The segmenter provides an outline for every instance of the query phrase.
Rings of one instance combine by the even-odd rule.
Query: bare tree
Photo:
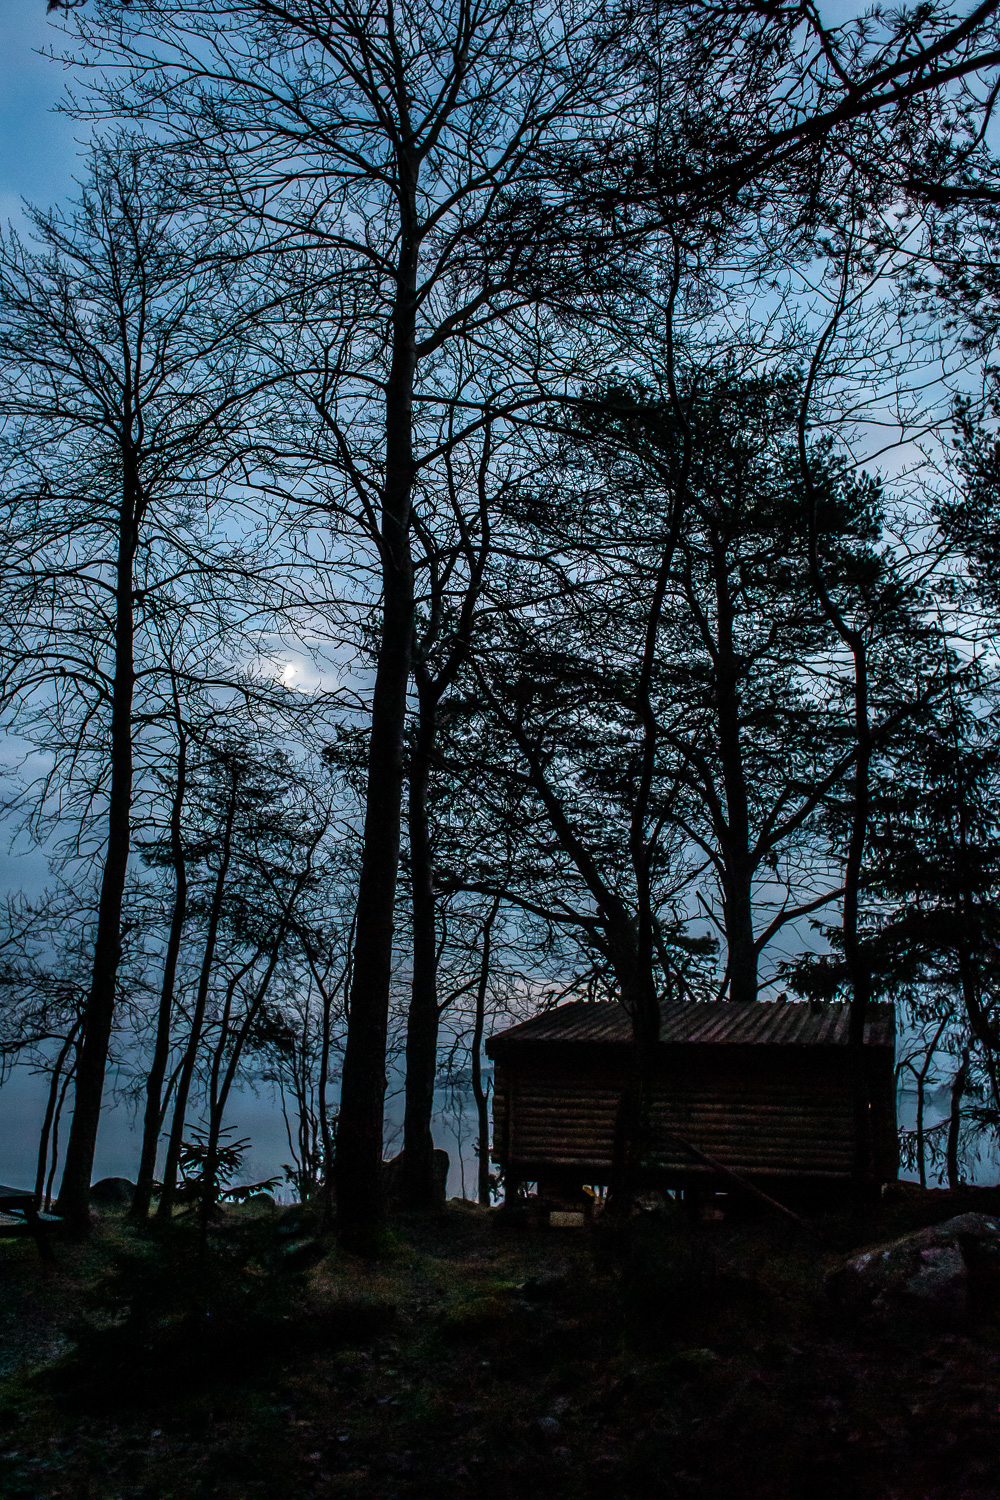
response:
[[[204,190],[216,193],[214,212],[240,216],[273,251],[304,254],[305,274],[326,290],[335,331],[312,385],[315,405],[353,504],[377,547],[381,588],[353,978],[337,1147],[338,1222],[345,1239],[356,1238],[378,1221],[387,1020],[400,834],[403,740],[413,632],[412,502],[422,456],[414,446],[423,402],[434,396],[436,360],[452,340],[484,335],[499,321],[509,332],[539,298],[519,269],[530,242],[490,238],[499,205],[549,144],[601,130],[605,101],[620,85],[605,69],[614,31],[588,11],[554,1],[542,7],[454,2],[436,9],[384,3],[374,8],[331,0],[234,0],[208,5],[147,0],[126,9],[104,3],[76,20],[85,50],[129,65],[129,86],[112,85],[114,110],[138,115],[208,168]],[[560,258],[576,266],[571,242]]]
[[[115,985],[121,950],[122,907],[132,836],[137,683],[148,668],[149,620],[193,565],[192,506],[218,493],[240,421],[226,359],[232,325],[216,315],[216,282],[198,258],[198,229],[178,208],[176,193],[152,170],[139,144],[124,142],[98,150],[87,190],[67,213],[32,214],[36,250],[9,234],[0,261],[0,406],[6,419],[2,449],[5,481],[2,522],[6,556],[2,601],[9,626],[0,657],[0,703],[8,711],[20,704],[20,732],[45,738],[56,754],[49,789],[96,759],[84,798],[87,820],[102,802],[101,885],[90,990],[85,1012],[60,1210],[78,1225],[87,1222],[89,1187],[115,1003]]]

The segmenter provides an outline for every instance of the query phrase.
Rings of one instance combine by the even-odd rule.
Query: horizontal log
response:
[[[853,1132],[847,1128],[819,1131],[806,1124],[798,1128],[790,1126],[764,1133],[741,1130],[737,1127],[713,1126],[701,1121],[688,1121],[688,1136],[696,1135],[719,1140],[730,1139],[746,1142],[748,1136],[756,1136],[763,1142],[776,1146],[797,1143],[813,1142],[820,1145],[848,1145],[853,1139]],[[546,1138],[549,1134],[564,1135],[574,1138],[609,1137],[614,1135],[613,1122],[592,1122],[579,1126],[558,1119],[554,1120],[518,1121],[513,1133],[519,1136],[527,1134]],[[673,1132],[665,1129],[651,1132],[653,1142],[662,1136]]]
[[[852,1154],[850,1147],[803,1150],[796,1148],[784,1148],[765,1151],[748,1149],[734,1142],[720,1141],[705,1142],[704,1138],[698,1138],[692,1143],[727,1160],[770,1162],[810,1162],[847,1160]],[[543,1155],[562,1150],[571,1151],[577,1154],[598,1153],[612,1154],[613,1144],[612,1138],[577,1140],[554,1136],[542,1137],[517,1136],[510,1144],[509,1150]],[[668,1147],[654,1145],[645,1155],[650,1159],[660,1161],[672,1158],[674,1154]]]
[[[766,1116],[779,1115],[790,1110],[805,1114],[818,1113],[833,1115],[849,1111],[850,1099],[826,1099],[807,1096],[784,1095],[771,1100],[748,1099],[726,1100],[715,1094],[692,1095],[665,1100],[653,1100],[649,1112],[654,1116],[698,1109],[713,1109],[731,1115],[737,1113]],[[564,1094],[540,1091],[516,1095],[512,1101],[514,1108],[539,1108],[590,1111],[617,1108],[622,1098],[617,1094]]]
[[[551,1156],[543,1159],[525,1155],[509,1157],[506,1168],[529,1181],[554,1169],[565,1168],[580,1172],[581,1181],[607,1182],[612,1166],[610,1158],[601,1159]],[[770,1181],[805,1181],[834,1182],[851,1180],[849,1169],[821,1168],[813,1170],[760,1168],[744,1168],[754,1175]],[[717,1176],[711,1169],[689,1159],[688,1162],[649,1167],[652,1173],[662,1172],[664,1177],[674,1181],[690,1177],[706,1180]]]
[[[693,1112],[684,1116],[663,1117],[650,1122],[651,1133],[655,1134],[672,1129],[678,1120],[683,1119],[694,1128],[701,1126],[709,1130],[748,1131],[766,1135],[810,1131],[814,1133],[849,1132],[853,1123],[845,1114],[828,1117],[787,1114],[766,1119],[728,1116],[721,1112]],[[532,1110],[519,1112],[513,1117],[515,1121],[541,1125],[547,1128],[563,1121],[569,1129],[607,1128],[617,1117],[617,1111],[579,1113],[563,1111]]]
[[[724,1135],[759,1135],[767,1139],[850,1139],[853,1135],[852,1123],[840,1117],[830,1122],[818,1122],[813,1119],[785,1119],[768,1123],[766,1127],[754,1122],[727,1120],[723,1117],[703,1117],[690,1117],[683,1122],[690,1131]],[[541,1130],[564,1129],[574,1134],[584,1134],[594,1131],[606,1133],[615,1129],[615,1117],[609,1114],[602,1117],[575,1118],[564,1115],[535,1113],[530,1115],[520,1115],[511,1123],[519,1129]],[[654,1137],[675,1131],[680,1120],[660,1122],[652,1127],[650,1134]]]

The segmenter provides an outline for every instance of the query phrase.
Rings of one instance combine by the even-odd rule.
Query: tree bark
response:
[[[813,586],[826,619],[852,655],[854,715],[855,769],[849,840],[845,869],[842,926],[845,962],[851,987],[848,1039],[850,1084],[852,1094],[854,1137],[852,1174],[856,1190],[868,1180],[871,1164],[871,1115],[865,1052],[865,1033],[871,997],[871,978],[859,931],[860,886],[870,813],[870,772],[873,747],[869,713],[869,693],[867,653],[863,630],[850,627],[828,589],[819,550],[819,495],[813,480],[807,439],[809,407],[813,386],[843,309],[847,290],[847,261],[835,311],[816,348],[805,384],[797,423],[800,467],[807,498],[809,567]]]
[[[35,1190],[39,1203],[45,1206],[43,1202],[46,1185],[46,1173],[49,1161],[49,1146],[57,1113],[58,1103],[65,1090],[63,1071],[68,1056],[76,1045],[80,1024],[78,1020],[70,1030],[61,1047],[53,1066],[40,1138],[36,1169]],[[75,1063],[69,1067],[67,1077],[73,1074]]]
[[[854,1177],[859,1186],[869,1178],[872,1164],[871,1113],[865,1050],[865,1031],[871,1000],[871,979],[867,959],[862,946],[859,927],[860,888],[870,812],[870,773],[872,742],[869,722],[867,656],[864,640],[860,632],[851,630],[849,634],[854,664],[854,677],[856,758],[850,836],[844,883],[843,914],[843,936],[845,960],[851,984],[848,1043],[850,1054],[855,1132]]]
[[[132,711],[134,688],[134,568],[141,489],[134,452],[125,449],[123,487],[118,519],[115,604],[115,664],[112,685],[110,750],[111,777],[109,794],[106,851],[102,877],[91,984],[83,1021],[83,1033],[77,1064],[73,1114],[57,1210],[74,1229],[85,1230],[90,1224],[89,1195],[115,1007],[117,974],[121,956],[121,918],[131,839],[131,810],[133,774]]]
[[[477,1111],[478,1129],[477,1195],[480,1206],[489,1207],[491,1200],[490,1147],[488,1092],[483,1088],[481,1056],[485,1024],[485,1004],[489,977],[493,928],[499,909],[500,902],[498,896],[493,903],[483,928],[480,970],[476,994],[475,1020],[471,1048],[471,1083]]]
[[[75,1078],[75,1068],[76,1064],[75,1059],[65,1073],[51,1123],[51,1164],[45,1190],[44,1206],[46,1211],[50,1211],[53,1203],[53,1194],[58,1162],[59,1131],[62,1114],[70,1084]]]
[[[950,1096],[950,1110],[946,1151],[946,1165],[948,1185],[952,1191],[960,1186],[958,1158],[959,1135],[961,1116],[961,1103],[964,1092],[969,1067],[970,1049],[968,1043],[962,1050],[959,1064],[953,1079]]]
[[[715,679],[719,748],[726,802],[726,825],[722,839],[725,859],[724,914],[728,961],[730,1001],[754,1003],[758,992],[758,958],[753,921],[752,883],[754,863],[750,850],[750,812],[741,738],[739,684],[740,664],[733,633],[734,611],[729,588],[728,566],[724,540],[716,530],[712,538],[718,633]]]
[[[926,1081],[932,1062],[937,1043],[948,1022],[943,1019],[938,1026],[932,1042],[925,1052],[921,1067],[916,1073],[917,1088],[916,1131],[917,1158],[919,1185],[926,1188],[926,1163],[925,1159],[926,1145],[924,1122],[925,1112]]]
[[[176,1189],[176,1182],[186,1117],[188,1099],[202,1031],[226,880],[231,856],[233,826],[235,818],[239,780],[239,768],[234,762],[231,768],[231,781],[219,867],[214,887],[205,946],[189,1039],[178,1077],[172,1125],[164,1171],[163,1185],[157,1210],[157,1218],[166,1221],[171,1217]]]
[[[348,1248],[365,1249],[371,1246],[385,1218],[381,1174],[386,1080],[385,1066],[396,888],[399,862],[404,733],[413,636],[413,577],[410,518],[414,472],[412,406],[416,361],[416,279],[417,267],[416,202],[417,166],[400,150],[398,158],[402,227],[392,328],[392,360],[386,392],[386,465],[380,536],[383,591],[381,630],[372,706],[363,848],[358,894],[354,963],[343,1068],[335,1163],[339,1239]]]
[[[630,1071],[617,1110],[608,1208],[615,1216],[627,1216],[639,1189],[650,1138],[650,1110],[653,1094],[660,1025],[660,1012],[651,970],[639,968],[634,935],[628,932],[620,935],[614,946],[613,962],[623,1005],[632,1020],[632,1037]]]
[[[436,906],[433,883],[434,871],[427,802],[430,771],[430,753],[436,730],[436,700],[426,686],[420,695],[419,721],[410,764],[408,791],[408,820],[413,936],[411,993],[407,1024],[403,1166],[401,1189],[404,1203],[410,1208],[429,1209],[435,1207],[432,1124],[440,1011],[438,1003]]]
[[[135,1222],[144,1223],[149,1213],[163,1109],[163,1086],[170,1053],[170,1037],[177,964],[187,906],[187,871],[182,839],[181,821],[186,787],[187,741],[178,719],[179,732],[176,787],[171,810],[171,850],[175,884],[174,903],[165,957],[154,1047],[146,1089],[146,1101],[140,1162],[130,1215]]]
[[[286,935],[291,914],[291,903],[272,942],[264,973],[238,1028],[233,1033],[229,1029],[233,989],[227,994],[226,1009],[219,1041],[214,1053],[209,1101],[209,1127],[204,1165],[203,1189],[199,1213],[202,1249],[206,1246],[209,1220],[218,1192],[218,1166],[219,1148],[226,1108],[250,1029],[265,1001]],[[228,1061],[220,1082],[221,1066],[228,1048]]]

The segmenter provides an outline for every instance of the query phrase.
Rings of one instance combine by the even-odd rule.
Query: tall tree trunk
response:
[[[925,1096],[926,1064],[917,1077],[916,1130],[916,1141],[918,1176],[919,1186],[926,1188],[926,1146],[924,1126],[925,1112]]]
[[[615,970],[623,1006],[631,1017],[632,1031],[629,1070],[620,1098],[616,1117],[611,1178],[608,1200],[609,1212],[622,1217],[629,1213],[641,1183],[642,1171],[648,1154],[650,1135],[650,1112],[654,1088],[660,1025],[659,1005],[650,969],[639,969],[634,932],[629,928],[614,942]]]
[[[921,1067],[916,1075],[917,1086],[916,1131],[917,1158],[919,1185],[926,1188],[926,1144],[924,1123],[926,1098],[926,1080],[931,1067],[937,1044],[947,1024],[946,1018],[940,1022],[930,1045],[925,1052]]]
[[[354,964],[343,1068],[335,1163],[339,1238],[346,1248],[369,1249],[384,1219],[381,1166],[383,1145],[386,1050],[396,887],[399,861],[404,732],[413,635],[413,577],[410,518],[414,474],[412,408],[416,363],[416,211],[417,167],[400,151],[398,159],[403,222],[392,327],[392,359],[386,391],[386,465],[380,537],[383,592],[381,631],[373,694],[363,846],[358,895]]]
[[[868,1180],[872,1167],[872,1131],[865,1034],[871,999],[871,978],[867,958],[861,941],[859,924],[860,890],[870,811],[870,775],[872,744],[869,720],[867,656],[865,643],[859,631],[850,633],[854,668],[854,693],[856,757],[849,846],[845,871],[843,909],[843,937],[845,960],[851,984],[848,1043],[850,1054],[855,1135],[854,1178],[859,1186]]]
[[[950,1110],[946,1150],[946,1165],[948,1185],[950,1189],[955,1190],[960,1186],[959,1175],[958,1154],[961,1113],[961,1104],[964,1093],[969,1067],[970,1047],[967,1043],[962,1051],[959,1064],[953,1079],[950,1094]]]
[[[490,969],[492,934],[500,903],[498,896],[494,901],[483,927],[480,969],[477,987],[474,1027],[471,1045],[471,1080],[478,1121],[478,1149],[477,1194],[480,1205],[489,1207],[491,1200],[490,1147],[488,1094],[483,1085],[481,1059],[485,1022],[485,1008]]]
[[[57,1210],[78,1231],[90,1223],[89,1196],[116,999],[116,983],[121,954],[121,918],[131,839],[131,807],[133,774],[132,711],[134,688],[134,569],[141,490],[134,455],[129,449],[124,455],[124,483],[118,521],[115,600],[115,664],[112,684],[109,793],[106,850],[101,885],[91,985],[83,1020],[83,1034],[77,1062],[73,1113]]]
[[[130,1215],[135,1222],[144,1223],[149,1215],[163,1107],[163,1086],[169,1059],[176,971],[187,907],[187,871],[182,839],[181,823],[186,786],[187,740],[178,716],[178,735],[177,779],[171,811],[171,853],[175,884],[173,909],[165,957],[154,1047],[146,1088],[146,1101],[140,1162]]]
[[[81,1023],[77,1020],[64,1040],[53,1066],[40,1138],[36,1169],[35,1189],[39,1203],[43,1202],[46,1186],[46,1172],[49,1160],[49,1145],[57,1112],[58,1102],[65,1090],[63,1071],[67,1058],[76,1045]],[[67,1076],[72,1075],[74,1064],[70,1068]]]
[[[62,1114],[70,1084],[74,1081],[76,1062],[75,1057],[64,1076],[51,1123],[51,1164],[45,1190],[44,1207],[47,1212],[52,1208],[54,1185],[58,1165],[59,1149],[59,1131]]]
[[[231,855],[233,830],[239,781],[239,769],[235,761],[231,768],[231,783],[220,860],[209,915],[209,921],[190,1033],[178,1077],[172,1124],[157,1215],[160,1220],[170,1220],[175,1199],[177,1175],[185,1125],[188,1099],[202,1032],[226,881]]]
[[[745,868],[732,870],[732,878],[727,880],[724,901],[724,917],[728,955],[729,987],[729,999],[735,1002],[751,1003],[756,1001],[758,993],[758,955],[754,930],[751,881]]]
[[[349,985],[352,963],[354,929],[353,924],[348,936],[346,959],[342,975],[331,990],[319,972],[315,955],[307,945],[306,954],[312,976],[320,992],[322,1003],[322,1047],[318,1088],[318,1105],[321,1136],[323,1147],[322,1181],[319,1195],[322,1225],[325,1230],[330,1217],[333,1197],[333,1179],[335,1152],[335,1122],[331,1121],[327,1093],[329,1081],[332,1031],[332,1009],[336,993]]]
[[[228,1100],[237,1075],[246,1040],[266,998],[287,931],[287,919],[282,922],[269,954],[264,974],[235,1034],[228,1029],[235,983],[229,988],[221,1034],[213,1058],[209,1105],[209,1124],[204,1165],[203,1190],[200,1205],[200,1229],[202,1250],[206,1247],[210,1217],[218,1194],[219,1147]],[[229,1054],[225,1070],[220,1079],[221,1066],[228,1046]]]
[[[219,1083],[223,1060],[230,1041],[230,1021],[235,990],[249,965],[229,980],[219,1030],[219,1037],[213,1052],[208,1094],[209,1116],[209,1128],[203,1167],[202,1191],[199,1208],[200,1242],[202,1254],[206,1252],[209,1225],[217,1194],[218,1162],[218,1150],[224,1114],[225,1102],[219,1107]]]
[[[329,1059],[331,1039],[331,1020],[332,996],[324,989],[321,994],[322,1011],[321,1052],[317,1103],[322,1154],[321,1181],[319,1185],[319,1195],[321,1203],[321,1217],[325,1225],[327,1219],[331,1193],[334,1149],[327,1094],[329,1078]]]
[[[718,742],[726,804],[726,822],[722,840],[725,860],[724,911],[730,1000],[741,1003],[756,1002],[758,991],[758,959],[753,920],[752,885],[754,862],[750,849],[750,813],[741,734],[739,680],[741,668],[734,638],[734,610],[729,585],[728,560],[724,540],[716,530],[712,540],[718,636],[715,676]]]
[[[436,907],[433,885],[433,861],[427,803],[431,754],[436,728],[436,702],[431,692],[422,685],[418,726],[410,765],[408,819],[413,935],[411,995],[407,1023],[402,1197],[409,1208],[432,1209],[434,1205],[432,1117],[436,1076],[439,1017],[437,986],[437,952]]]
[[[850,626],[828,590],[819,548],[819,495],[813,480],[807,440],[809,407],[812,389],[844,304],[847,287],[847,264],[846,260],[838,305],[816,349],[805,384],[797,425],[799,459],[808,507],[808,547],[810,576],[824,615],[852,656],[855,757],[850,833],[845,871],[842,922],[845,962],[851,987],[848,1039],[850,1084],[852,1094],[854,1141],[852,1174],[857,1190],[868,1180],[872,1162],[870,1097],[865,1051],[865,1034],[871,997],[871,977],[859,930],[860,888],[870,813],[870,773],[873,747],[870,722],[867,652],[863,630]]]

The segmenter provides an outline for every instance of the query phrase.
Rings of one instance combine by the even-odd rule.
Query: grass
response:
[[[146,1242],[110,1217],[87,1246],[58,1246],[55,1271],[41,1274],[31,1247],[5,1243],[0,1264],[2,1333],[24,1339],[0,1386],[0,1493],[4,1500],[396,1500],[687,1500],[996,1500],[1000,1443],[1000,1332],[992,1314],[955,1329],[839,1322],[823,1293],[823,1276],[844,1245],[910,1228],[897,1205],[867,1224],[829,1221],[821,1244],[774,1220],[694,1227],[681,1219],[651,1215],[617,1231],[515,1229],[475,1207],[453,1203],[439,1220],[399,1219],[382,1260],[364,1260],[330,1248],[322,1257],[288,1255],[300,1232],[290,1219],[231,1220],[215,1237],[211,1265],[200,1266],[184,1233]]]

